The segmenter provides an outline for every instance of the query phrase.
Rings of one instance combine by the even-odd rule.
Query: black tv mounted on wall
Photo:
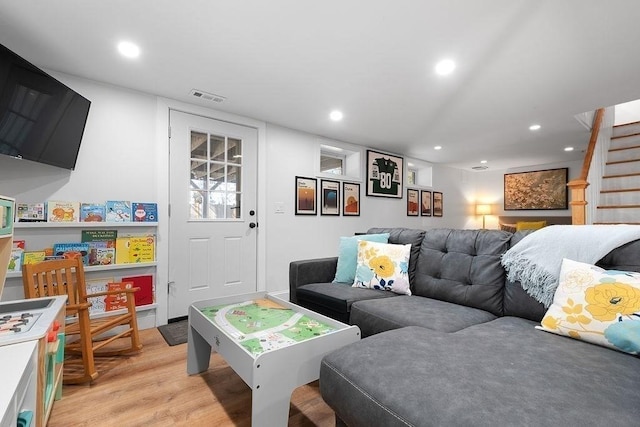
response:
[[[72,170],[75,166],[91,102],[76,92],[0,44],[0,154],[25,159]]]

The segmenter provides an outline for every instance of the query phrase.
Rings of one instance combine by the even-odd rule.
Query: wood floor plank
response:
[[[55,402],[49,422],[48,427],[151,426],[251,426],[251,390],[217,353],[212,354],[209,369],[201,374],[190,376],[186,373],[187,344],[168,346],[156,328],[139,331],[144,350],[136,355],[95,359],[100,376],[91,384],[63,386],[63,398]],[[334,426],[334,413],[321,399],[317,381],[296,389],[292,395],[289,418],[289,426],[305,427],[310,426]]]

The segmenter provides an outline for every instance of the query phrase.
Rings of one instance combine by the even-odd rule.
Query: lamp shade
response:
[[[479,215],[490,215],[491,213],[491,205],[487,204],[477,204],[476,207],[476,214]]]

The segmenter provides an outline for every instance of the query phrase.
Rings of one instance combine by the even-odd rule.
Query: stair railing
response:
[[[586,200],[586,189],[589,185],[587,179],[592,159],[594,154],[599,133],[605,112],[605,108],[601,108],[596,111],[593,122],[590,139],[579,178],[571,181],[567,184],[570,190],[571,196],[570,207],[571,205],[572,225],[586,225],[586,206],[588,202]]]

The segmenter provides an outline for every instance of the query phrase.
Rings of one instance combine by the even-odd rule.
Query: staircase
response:
[[[640,121],[628,124],[615,126],[614,128],[601,188],[600,199],[598,204],[595,224],[640,224]]]

